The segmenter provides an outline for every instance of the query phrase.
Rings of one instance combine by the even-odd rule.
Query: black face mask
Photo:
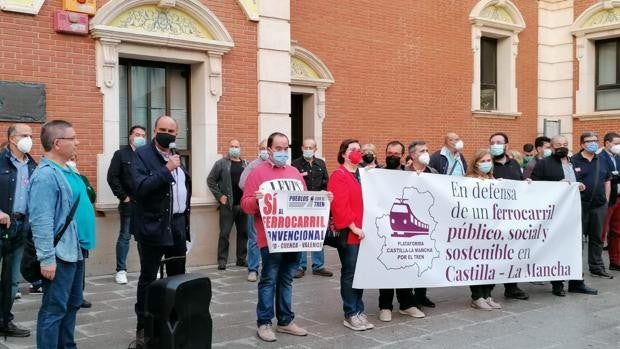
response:
[[[374,160],[374,155],[371,153],[366,153],[368,154],[364,154],[362,158],[365,163],[369,164],[373,162]]]
[[[564,158],[564,157],[568,156],[569,151],[568,148],[564,147],[559,147],[561,148],[556,148],[553,155],[560,158]]]
[[[400,159],[401,161],[401,158],[397,156],[389,156],[385,158],[386,165],[386,169],[399,169],[401,164]]]
[[[162,147],[164,148],[168,148],[170,144],[171,143],[175,141],[176,137],[175,135],[172,135],[168,133],[157,133],[155,137],[156,142]]]

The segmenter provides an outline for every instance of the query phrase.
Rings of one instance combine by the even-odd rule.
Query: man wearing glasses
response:
[[[30,193],[28,205],[30,225],[43,279],[43,297],[37,320],[37,349],[75,348],[74,333],[77,313],[83,301],[83,284],[84,262],[82,249],[89,249],[78,236],[78,227],[86,227],[84,223],[88,221],[94,232],[94,212],[87,197],[86,188],[80,176],[69,168],[66,163],[75,155],[79,142],[76,138],[76,133],[71,124],[62,120],[54,120],[43,125],[41,132],[41,142],[45,153],[30,180]],[[80,200],[73,220],[69,223],[57,245],[54,247],[54,238],[61,230],[72,207],[78,199]],[[81,203],[87,205],[80,208]]]
[[[19,337],[26,337],[30,335],[30,330],[19,327],[12,321],[14,317],[11,311],[20,279],[20,262],[22,257],[24,240],[29,228],[27,217],[28,191],[29,180],[37,164],[29,154],[32,147],[32,130],[27,124],[13,124],[8,129],[8,146],[0,151],[0,180],[0,205],[0,256],[4,269],[8,270],[8,274],[1,274],[0,285],[10,285],[10,296],[4,286],[1,291],[3,297],[10,297],[10,302],[0,302],[0,336]],[[3,322],[8,319],[8,323]]]
[[[599,149],[598,142],[598,135],[593,132],[583,132],[580,137],[581,151],[572,157],[572,161],[574,165],[577,181],[585,184],[585,190],[581,192],[582,220],[582,233],[588,236],[588,262],[589,270],[592,276],[610,279],[614,277],[606,272],[604,263],[602,257],[603,246],[602,237],[602,231],[611,190],[611,173],[607,161],[602,161],[597,153]]]

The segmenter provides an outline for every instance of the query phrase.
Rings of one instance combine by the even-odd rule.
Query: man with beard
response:
[[[402,289],[396,289],[396,294],[399,305],[399,313],[416,318],[422,318],[426,315],[416,307],[412,288],[404,288]],[[404,166],[402,166],[401,161],[404,155],[404,145],[398,141],[391,141],[386,148],[385,169],[396,170],[404,170]],[[381,321],[387,322],[391,321],[392,317],[394,289],[379,289],[379,306],[380,310],[379,317]]]
[[[571,183],[577,181],[575,170],[568,155],[568,140],[563,136],[556,136],[551,139],[552,155],[537,162],[532,173],[532,180],[549,181],[562,181]],[[568,292],[573,292],[594,295],[598,294],[597,290],[586,286],[584,280],[569,280]],[[563,298],[566,294],[563,287],[563,281],[551,281],[552,287],[552,294]],[[585,185],[579,182],[579,189],[582,193],[585,189]]]
[[[508,141],[508,137],[505,133],[498,132],[490,136],[489,140],[490,144],[490,152],[493,157],[493,176],[497,179],[523,180],[523,176],[520,165],[517,161],[511,158],[507,155]],[[505,290],[504,295],[507,298],[526,300],[530,297],[529,295],[518,287],[517,283],[504,283]]]

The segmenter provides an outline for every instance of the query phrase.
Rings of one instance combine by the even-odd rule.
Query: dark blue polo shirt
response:
[[[585,190],[581,192],[582,209],[590,209],[597,208],[608,203],[605,194],[605,182],[611,180],[611,174],[608,163],[604,161],[597,155],[595,155],[591,162],[582,156],[581,151],[572,157],[571,160],[573,164],[577,181],[582,183],[586,186]],[[596,172],[597,168],[598,163],[598,172]]]

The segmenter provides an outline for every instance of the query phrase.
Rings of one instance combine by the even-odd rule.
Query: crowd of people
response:
[[[258,157],[250,162],[242,157],[240,140],[230,139],[228,153],[214,164],[206,180],[209,189],[219,204],[218,270],[226,270],[229,258],[229,238],[234,224],[237,233],[235,257],[236,265],[248,269],[247,281],[258,282],[257,317],[257,336],[267,342],[276,341],[276,332],[305,337],[307,331],[296,324],[292,304],[293,280],[304,277],[309,264],[313,275],[332,278],[333,272],[325,268],[324,251],[311,252],[311,263],[306,252],[270,253],[259,209],[263,183],[274,180],[293,181],[306,191],[327,191],[334,230],[348,232],[345,246],[337,249],[341,265],[340,282],[344,326],[357,332],[374,328],[365,312],[362,289],[352,288],[360,244],[366,236],[362,225],[364,209],[360,173],[365,167],[487,179],[578,182],[581,194],[582,232],[587,237],[589,274],[611,280],[610,270],[620,271],[620,175],[620,134],[609,131],[601,141],[596,133],[586,132],[581,135],[578,151],[571,155],[566,137],[537,137],[534,143],[523,145],[523,152],[510,149],[508,135],[499,131],[489,136],[488,147],[471,151],[471,158],[465,155],[463,142],[455,132],[447,133],[441,148],[432,153],[425,140],[413,140],[407,147],[397,139],[386,144],[384,158],[375,145],[348,138],[340,144],[336,158],[339,166],[329,174],[324,160],[317,157],[317,143],[311,138],[302,140],[302,157],[289,161],[290,143],[286,134],[276,132],[258,144]],[[2,272],[0,286],[0,336],[28,337],[31,331],[15,324],[11,310],[20,280],[20,260],[26,238],[32,238],[40,265],[41,281],[43,295],[37,321],[37,348],[75,347],[74,332],[77,311],[87,303],[83,298],[85,259],[95,246],[94,193],[87,179],[80,174],[75,163],[78,141],[76,130],[66,121],[54,120],[42,125],[40,140],[45,153],[37,163],[30,153],[34,139],[31,128],[25,124],[15,124],[8,128],[8,143],[0,152],[0,212]],[[128,144],[115,152],[108,170],[107,181],[119,201],[120,229],[116,245],[116,283],[128,283],[126,262],[131,234],[137,240],[140,264],[135,310],[137,317],[135,348],[143,348],[145,341],[145,295],[148,287],[156,278],[164,257],[167,276],[186,273],[184,257],[190,240],[190,217],[191,177],[176,149],[177,122],[167,115],[155,120],[152,140],[148,142],[146,128],[137,124],[129,130]],[[437,306],[427,295],[427,288],[379,289],[379,321],[392,321],[394,294],[399,305],[398,314],[416,318],[425,317],[423,308]],[[471,285],[471,308],[488,311],[503,307],[492,295],[494,285]],[[527,300],[530,296],[515,283],[504,284],[504,297]],[[582,280],[569,280],[568,292],[598,294]],[[552,294],[562,297],[566,295],[562,281],[553,281]],[[609,262],[604,261],[602,250],[609,248]],[[278,322],[272,327],[274,316]]]

